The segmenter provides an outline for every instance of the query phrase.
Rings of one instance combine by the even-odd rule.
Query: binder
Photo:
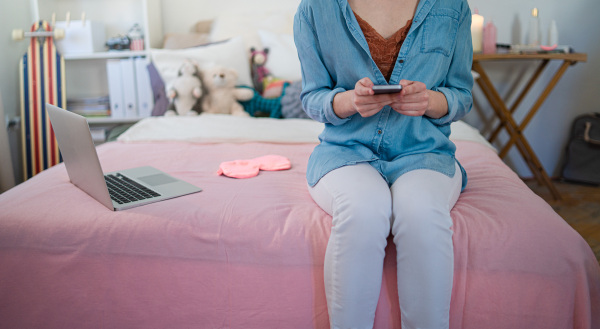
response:
[[[124,108],[125,118],[134,118],[138,117],[137,103],[136,88],[135,79],[134,58],[126,58],[120,60],[121,67],[121,71],[123,87],[123,102]]]
[[[150,117],[153,109],[153,96],[149,73],[148,74],[147,66],[149,63],[148,58],[138,57],[134,59],[135,63],[135,71],[136,79],[137,95],[138,113],[139,117]]]
[[[111,116],[113,118],[125,118],[125,112],[123,96],[123,82],[121,72],[121,64],[119,59],[110,59],[106,61],[107,74],[110,104]]]

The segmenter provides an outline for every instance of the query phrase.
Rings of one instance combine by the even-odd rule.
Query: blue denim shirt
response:
[[[472,106],[472,67],[471,13],[466,0],[420,0],[411,27],[399,52],[389,83],[398,84],[401,79],[423,82],[427,88],[444,94],[448,104],[448,114],[438,119],[423,116],[415,117],[402,115],[386,106],[375,116],[364,118],[358,114],[342,119],[333,112],[333,98],[337,93],[353,89],[358,80],[368,76],[375,84],[389,84],[372,58],[367,42],[347,0],[303,0],[300,4],[294,19],[294,37],[302,69],[303,89],[300,96],[304,110],[312,119],[325,123],[325,128],[319,137],[321,142],[314,150],[310,157],[307,170],[307,182],[313,187],[326,173],[343,166],[364,162],[368,162],[379,171],[390,186],[402,174],[415,169],[430,169],[452,177],[455,171],[455,146],[449,139],[451,122],[458,120],[468,113]],[[467,182],[465,170],[460,166],[463,177],[463,190]]]

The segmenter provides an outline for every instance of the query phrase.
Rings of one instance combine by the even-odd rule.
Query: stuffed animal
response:
[[[281,95],[279,97],[271,98],[266,98],[261,95],[255,90],[253,90],[254,94],[253,98],[247,101],[240,101],[246,111],[252,116],[257,117],[261,117],[282,118],[282,98],[285,94],[285,90],[289,84],[288,82],[284,82],[282,89]],[[245,87],[251,90],[249,87]]]
[[[182,116],[186,115],[189,116],[198,115],[200,105],[199,100],[203,93],[202,90],[202,85],[198,69],[196,64],[190,61],[185,61],[179,70],[178,77],[173,80],[168,90],[167,95],[171,104],[168,111],[165,114],[165,116],[171,116],[178,115]]]
[[[253,91],[248,88],[239,88],[235,86],[238,78],[237,72],[230,68],[215,66],[204,71],[203,78],[203,82],[207,92],[203,99],[202,104],[203,112],[210,113],[217,113],[230,114],[240,116],[250,116],[239,102],[249,100],[253,97]]]
[[[263,81],[266,77],[270,75],[269,70],[265,67],[268,57],[269,48],[265,48],[262,50],[258,50],[253,47],[249,49],[251,53],[250,59],[251,69],[251,74],[253,82],[254,89],[262,94],[264,90],[264,85]]]

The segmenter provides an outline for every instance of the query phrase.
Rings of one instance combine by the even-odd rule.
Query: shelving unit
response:
[[[130,57],[147,56],[147,51],[108,51],[104,52],[98,52],[86,54],[65,54],[64,56],[65,60],[82,60],[105,59],[126,58]]]
[[[84,12],[86,20],[102,22],[105,29],[105,35],[106,39],[120,35],[125,35],[134,24],[139,24],[144,34],[144,50],[138,51],[105,51],[81,54],[79,53],[63,54],[65,61],[66,89],[67,99],[89,97],[98,97],[108,95],[108,81],[106,69],[106,60],[113,59],[140,57],[147,57],[149,48],[157,48],[162,47],[161,0],[30,0],[34,20],[44,19],[50,22],[54,14],[57,21],[64,21],[69,13],[71,20],[79,20]],[[111,129],[118,125],[138,122],[142,118],[133,118],[117,119],[109,117],[93,117],[88,119],[91,129]]]

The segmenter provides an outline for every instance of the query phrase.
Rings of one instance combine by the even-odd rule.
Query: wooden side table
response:
[[[505,129],[510,136],[509,140],[500,151],[499,156],[503,159],[514,144],[539,183],[546,186],[556,200],[561,200],[561,197],[524,135],[523,131],[556,85],[567,69],[578,62],[587,62],[587,54],[579,53],[547,53],[513,54],[509,53],[501,54],[482,54],[476,53],[473,57],[472,69],[481,76],[476,80],[500,121],[487,140],[493,143],[501,130]],[[515,60],[539,63],[537,68],[527,83],[522,89],[514,103],[510,108],[505,103],[488,76],[480,62],[489,61],[498,61],[509,62]],[[561,65],[521,122],[517,123],[513,116],[516,110],[551,60],[563,61]],[[520,82],[516,81],[515,86]]]

